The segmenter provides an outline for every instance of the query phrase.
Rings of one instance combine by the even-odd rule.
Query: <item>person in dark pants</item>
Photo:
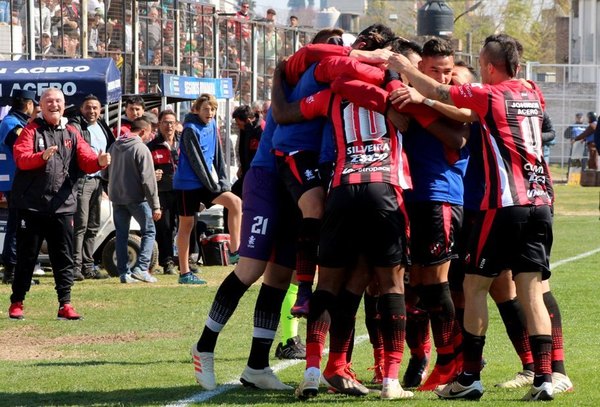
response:
[[[16,244],[17,214],[16,209],[10,207],[10,200],[13,181],[16,168],[13,156],[13,146],[18,136],[29,120],[34,111],[37,104],[34,91],[20,90],[14,90],[12,96],[11,110],[3,120],[0,126],[0,153],[5,154],[7,159],[0,161],[0,174],[6,178],[6,181],[0,182],[0,189],[4,194],[9,205],[9,209],[3,248],[2,255],[4,270],[2,281],[5,284],[12,284],[16,259]]]
[[[156,240],[159,251],[159,264],[163,269],[164,274],[176,274],[173,256],[173,242],[177,217],[177,202],[176,195],[173,189],[173,177],[178,161],[179,138],[176,132],[177,119],[175,113],[170,110],[160,112],[158,120],[159,134],[151,141],[147,145],[152,155],[158,187],[158,193],[162,215],[159,220],[155,221],[156,233]]]
[[[102,279],[109,278],[107,274],[102,273],[94,268],[94,249],[95,239],[100,226],[103,187],[100,172],[80,177],[78,184],[77,201],[77,210],[74,217],[74,280],[79,281],[86,279]],[[114,136],[106,124],[100,119],[101,111],[101,103],[95,95],[88,95],[84,100],[80,109],[80,113],[69,121],[80,133],[84,139],[96,153],[106,151],[114,141]]]
[[[73,126],[69,125],[63,116],[65,105],[64,95],[59,89],[51,88],[45,91],[40,99],[41,115],[25,127],[17,139],[13,149],[17,169],[12,191],[13,199],[11,203],[18,211],[17,250],[17,261],[10,300],[9,317],[13,319],[23,319],[23,302],[31,284],[31,280],[42,241],[46,239],[55,281],[59,304],[58,319],[75,320],[82,318],[71,305],[71,288],[73,284],[73,215],[76,210],[76,192],[77,182],[82,173],[93,173],[110,164],[110,154],[104,153],[96,154]]]

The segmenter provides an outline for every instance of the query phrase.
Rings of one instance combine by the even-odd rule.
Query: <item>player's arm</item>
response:
[[[292,102],[288,102],[283,88],[283,82],[282,67],[280,63],[274,73],[271,100],[271,112],[274,120],[279,124],[283,124],[296,123],[327,115],[328,108],[331,97],[331,91],[327,89],[305,98],[299,101]]]
[[[470,134],[469,126],[467,123],[450,120],[446,118],[440,118],[426,127],[427,131],[433,135],[447,147],[449,148],[458,150],[465,146]]]
[[[431,107],[445,116],[451,119],[461,122],[469,123],[478,120],[477,115],[469,109],[463,108],[458,108],[454,106],[443,103],[439,103],[436,101],[425,97],[414,88],[409,86],[404,85],[389,93],[390,103],[397,105],[401,108],[407,103],[424,104]]]
[[[449,105],[454,105],[454,103],[450,96],[450,86],[442,84],[420,72],[407,58],[400,54],[394,54],[388,61],[389,67],[408,77],[409,81],[420,94],[427,98],[433,99]]]

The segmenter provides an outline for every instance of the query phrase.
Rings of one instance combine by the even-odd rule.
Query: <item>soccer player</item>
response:
[[[483,391],[480,376],[482,356],[488,319],[486,297],[494,277],[507,267],[512,270],[518,296],[522,301],[535,365],[535,377],[530,391],[524,396],[524,400],[550,400],[554,397],[551,376],[551,355],[552,343],[550,318],[543,300],[543,282],[550,274],[548,258],[552,242],[551,197],[548,190],[551,183],[547,166],[543,159],[541,148],[541,122],[544,103],[542,94],[534,85],[527,86],[515,78],[520,63],[516,41],[507,35],[492,35],[487,38],[480,54],[480,71],[482,84],[466,84],[459,86],[450,86],[438,83],[415,69],[405,57],[396,55],[390,59],[390,66],[407,75],[415,88],[426,97],[459,107],[469,108],[476,112],[482,125],[483,151],[486,180],[486,187],[481,208],[482,212],[477,221],[478,238],[470,251],[470,264],[464,283],[465,301],[464,370],[455,381],[434,391],[442,398],[481,398]]]
[[[273,137],[274,151],[277,157],[280,176],[300,208],[303,217],[297,243],[297,252],[296,271],[299,284],[297,301],[292,308],[292,315],[306,316],[316,267],[317,249],[321,224],[324,208],[323,204],[325,196],[319,168],[324,118],[283,126],[278,126]],[[291,58],[286,65],[286,80],[295,87],[291,93],[290,100],[297,101],[322,89],[337,76],[343,73],[372,79],[374,83],[380,83],[383,79],[383,70],[358,63],[358,59],[339,57],[351,55],[354,50],[347,47],[321,45],[307,49],[302,49]],[[373,25],[362,31],[353,45],[357,49],[359,57],[365,55],[360,53],[360,49],[371,51],[385,46],[394,37],[390,28],[382,25]],[[341,38],[341,31],[332,30],[330,38]]]
[[[465,139],[439,139],[413,121],[406,132],[405,145],[413,178],[413,189],[406,194],[411,231],[411,253],[413,264],[410,268],[410,285],[420,298],[420,306],[429,314],[437,356],[435,368],[418,390],[432,390],[438,385],[448,383],[460,370],[460,359],[455,351],[454,323],[455,311],[448,282],[448,272],[451,260],[457,256],[452,247],[462,222],[463,188],[463,178],[468,161],[468,152],[463,148]],[[449,41],[433,38],[425,43],[419,69],[424,74],[442,84],[450,84],[454,65],[454,51]],[[454,109],[454,117],[470,119],[471,111],[462,112],[449,105],[446,110]],[[436,103],[419,95],[416,99],[413,94],[412,101],[436,107]],[[425,354],[422,360],[412,360],[413,365],[424,366],[427,362]],[[405,87],[404,92],[410,92],[411,88]],[[415,380],[407,378],[413,384],[417,384]]]

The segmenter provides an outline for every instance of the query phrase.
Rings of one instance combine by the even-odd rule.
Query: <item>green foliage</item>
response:
[[[7,318],[9,287],[1,285],[0,294],[5,300],[0,313],[0,331],[3,335],[0,350],[1,406],[160,406],[204,395],[194,380],[189,349],[199,336],[218,286],[232,267],[205,267],[201,276],[210,282],[207,286],[182,286],[177,284],[177,276],[158,275],[159,283],[123,285],[116,279],[77,282],[73,291],[73,304],[86,318],[82,321],[56,321],[56,297],[52,276],[40,277],[41,284],[32,287],[25,302],[26,320],[13,322]],[[600,318],[597,299],[599,253],[554,268],[551,284],[561,307],[564,328],[567,370],[575,385],[575,393],[558,395],[552,406],[600,406],[598,371],[596,359]],[[236,383],[246,363],[251,340],[254,304],[260,285],[255,284],[242,299],[235,314],[221,333],[216,350],[216,370],[218,383],[235,383],[211,398],[177,405],[216,405],[239,406],[251,405],[270,406],[277,405],[306,406],[296,400],[291,392],[267,392],[244,389]],[[552,264],[594,250],[600,246],[600,226],[598,211],[600,189],[557,185]],[[511,346],[494,305],[490,303],[490,322],[484,355],[487,361],[482,377],[486,391],[481,402],[488,406],[523,406],[518,400],[526,391],[496,389],[493,384],[511,377],[521,366]],[[362,307],[357,320],[357,337],[361,342],[355,347],[353,366],[361,380],[369,380],[373,372],[366,370],[372,363],[372,352],[366,339]],[[382,406],[375,393],[360,399],[326,394],[325,389],[310,405]],[[284,382],[294,386],[300,380],[304,366],[302,362],[286,364],[272,358],[272,365]],[[398,403],[413,406],[467,405],[463,402],[441,402],[430,392],[418,392],[413,401]]]

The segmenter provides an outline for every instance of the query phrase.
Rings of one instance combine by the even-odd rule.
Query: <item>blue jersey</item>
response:
[[[12,111],[6,115],[0,124],[0,191],[11,191],[14,176],[16,169],[15,160],[14,162],[12,146],[5,143],[7,136],[17,128],[24,128],[26,125],[29,118],[26,114],[16,111]]]
[[[464,179],[464,208],[470,210],[479,211],[485,191],[485,182],[483,156],[482,136],[479,122],[473,122],[470,128],[470,136],[466,146],[469,151],[469,160]]]
[[[457,205],[463,205],[463,180],[468,161],[468,151],[464,148],[458,151],[446,148],[442,143],[422,127],[415,120],[411,120],[404,142],[404,147],[407,153],[413,185],[413,189],[405,191],[406,200],[414,202],[428,201],[445,202]]]
[[[197,137],[205,161],[210,171],[213,169],[213,164],[219,141],[215,120],[213,119],[207,124],[201,122],[197,116],[189,114],[185,119],[182,137]],[[180,146],[179,162],[173,180],[173,185],[174,189],[187,190],[202,188],[204,187],[193,170],[183,143]]]
[[[271,113],[271,109],[269,109],[267,114],[265,126],[259,144],[257,151],[251,163],[251,167],[260,167],[265,168],[274,173],[277,172],[276,160],[271,151],[273,147],[272,142],[274,132],[278,124],[274,120]]]
[[[322,130],[326,120],[325,118],[312,120],[299,123],[277,126],[273,136],[273,148],[278,151],[286,153],[290,153],[298,151],[307,151],[320,152],[321,148]],[[288,101],[292,102],[297,101],[316,93],[321,90],[327,88],[327,85],[319,84],[314,77],[314,71],[317,64],[313,64],[304,73],[296,86],[288,95]]]

